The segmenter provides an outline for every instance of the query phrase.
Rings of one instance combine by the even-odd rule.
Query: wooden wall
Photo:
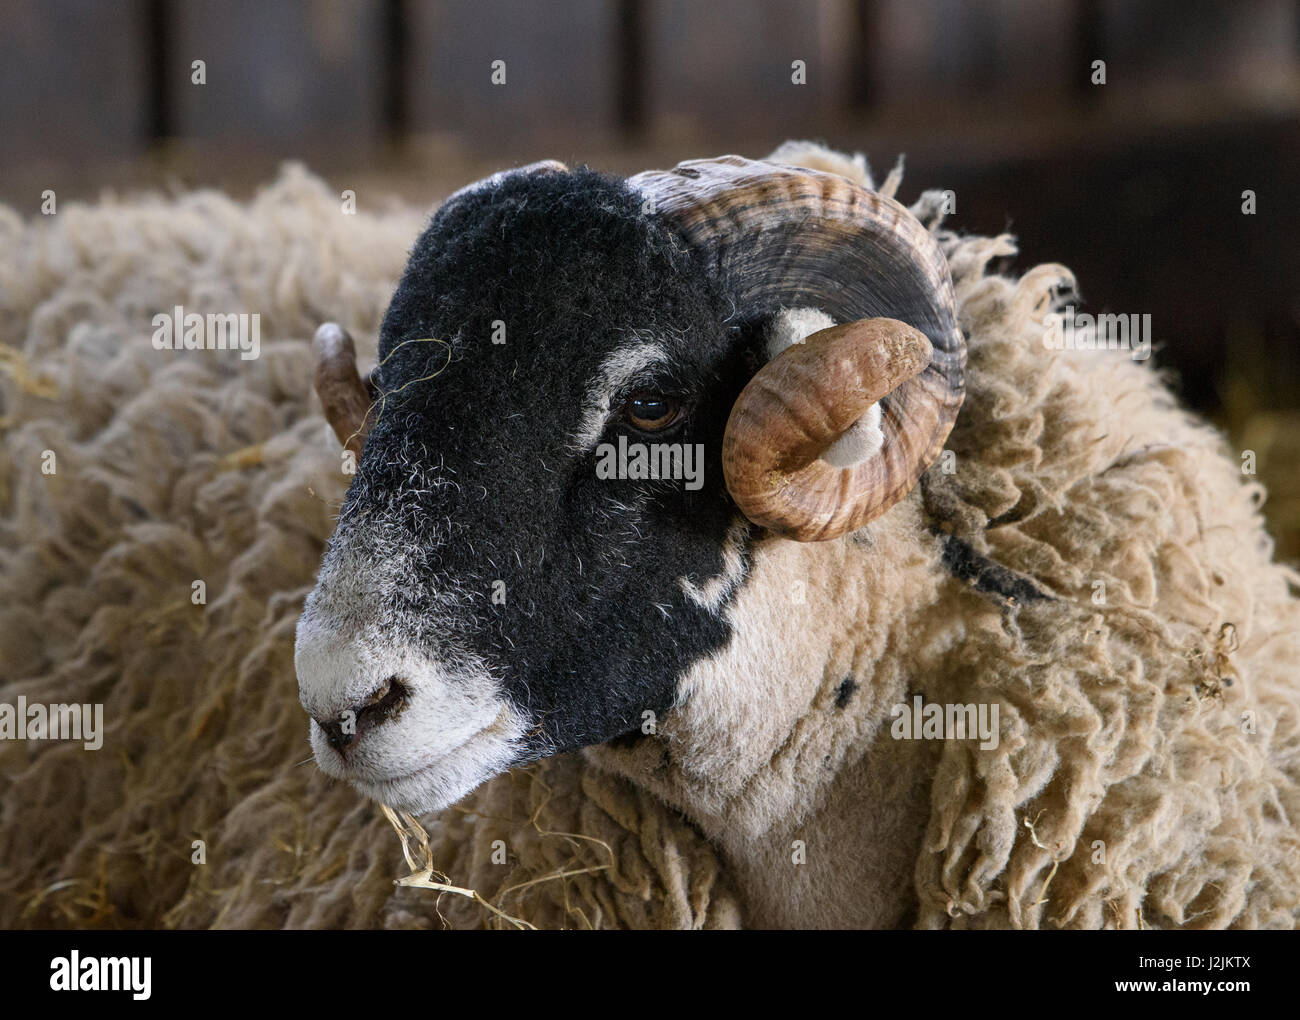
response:
[[[544,147],[603,149],[630,140],[669,140],[718,134],[819,134],[850,115],[922,122],[971,109],[1110,104],[1136,109],[1188,93],[1269,105],[1287,101],[1297,75],[1297,7],[1293,0],[1247,0],[1231,3],[1137,0],[571,0],[562,4],[509,0],[9,0],[0,6],[0,175],[15,162],[129,156],[161,144],[246,148],[278,154],[309,154],[338,147],[361,158],[406,138],[426,137],[488,153]],[[1106,88],[1089,86],[1088,67],[1098,57],[1108,62]],[[206,61],[206,85],[191,83],[191,63]],[[505,61],[506,84],[492,83],[492,62]],[[794,62],[803,61],[806,84],[794,84]]]

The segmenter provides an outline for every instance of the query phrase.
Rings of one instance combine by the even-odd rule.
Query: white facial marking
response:
[[[743,577],[745,564],[742,552],[745,539],[751,527],[750,521],[738,515],[729,528],[723,544],[723,572],[698,585],[688,576],[679,578],[678,583],[685,595],[699,607],[717,613],[724,601],[735,589]]]
[[[668,355],[661,345],[647,338],[647,334],[633,333],[639,342],[619,348],[606,357],[588,391],[582,418],[576,433],[570,439],[570,448],[576,453],[584,453],[594,448],[607,426],[613,401],[620,391],[649,368],[667,362]]]

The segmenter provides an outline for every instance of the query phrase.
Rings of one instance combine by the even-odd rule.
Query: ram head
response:
[[[682,700],[686,672],[737,639],[733,605],[760,542],[829,542],[861,529],[901,500],[938,456],[962,402],[965,353],[946,262],[931,234],[899,204],[838,174],[728,156],[622,179],[548,162],[498,174],[451,196],[418,239],[381,328],[376,369],[363,382],[349,337],[334,325],[317,335],[317,388],[336,434],[359,461],[298,630],[295,666],[318,765],[378,800],[416,812],[444,807],[499,771],[554,753],[638,735]]]

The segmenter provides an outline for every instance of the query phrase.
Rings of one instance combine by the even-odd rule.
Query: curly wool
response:
[[[5,440],[0,465],[0,701],[103,702],[106,731],[102,751],[54,741],[0,744],[0,925],[57,926],[481,926],[499,923],[472,901],[391,884],[406,871],[396,838],[376,808],[314,770],[293,675],[292,635],[347,479],[309,388],[311,331],[329,317],[371,342],[422,216],[409,208],[344,217],[324,184],[293,168],[246,206],[212,193],[102,202],[27,222],[0,208],[0,332]],[[1287,674],[1300,649],[1296,575],[1273,563],[1258,512],[1259,487],[1244,484],[1217,435],[1177,410],[1155,373],[1120,357],[1042,350],[1042,318],[1069,273],[1048,265],[1017,280],[986,274],[990,261],[1013,254],[1011,240],[944,235],[971,350],[968,401],[950,443],[960,469],[928,474],[923,495],[930,520],[1052,597],[1014,606],[953,580],[912,631],[916,672],[935,678],[930,700],[999,702],[1005,738],[995,751],[953,741],[942,746],[916,882],[922,926],[1295,925],[1300,885],[1300,692]],[[494,780],[429,824],[435,860],[451,879],[539,926],[736,927],[745,906],[712,844],[656,797],[576,756],[561,756]],[[245,308],[262,314],[262,359],[246,363],[230,352],[155,352],[149,319],[179,303],[200,312]],[[1222,624],[1236,625],[1233,686],[1209,683]],[[56,452],[57,474],[40,473],[43,450]],[[206,582],[206,606],[190,601],[194,580]],[[938,204],[931,196],[916,208],[928,220]]]
[[[960,466],[954,473],[930,472],[924,495],[931,517],[992,561],[1031,579],[1049,598],[1009,606],[964,599],[960,611],[967,634],[946,678],[954,698],[997,700],[1008,739],[993,751],[946,741],[933,786],[932,818],[916,873],[923,925],[1293,927],[1300,916],[1300,690],[1293,672],[1300,655],[1300,606],[1293,594],[1298,574],[1274,562],[1259,510],[1264,490],[1244,477],[1218,433],[1177,408],[1158,373],[1118,352],[1043,350],[1044,315],[1074,291],[1074,277],[1061,266],[1038,266],[1018,280],[985,275],[990,260],[1015,254],[1012,240],[942,236],[953,271],[964,328],[970,335],[969,397],[948,446]]]
[[[1046,315],[1078,299],[1074,277],[1063,265],[1038,265],[1018,279],[990,274],[989,265],[1017,254],[1013,237],[964,237],[940,229],[945,193],[931,190],[911,210],[936,233],[948,257],[969,352],[967,400],[947,445],[956,461],[924,476],[921,495],[930,526],[960,542],[1001,578],[1001,596],[949,585],[934,604],[916,609],[917,624],[891,656],[910,663],[934,702],[999,704],[1003,740],[991,751],[969,741],[946,740],[931,785],[930,819],[915,871],[920,927],[1296,927],[1300,922],[1300,637],[1300,574],[1272,561],[1273,547],[1259,512],[1265,490],[1243,474],[1220,434],[1178,407],[1159,372],[1123,351],[1048,350]],[[866,164],[807,143],[787,143],[772,158],[837,172],[873,187]],[[897,167],[880,190],[891,194],[902,172]]]

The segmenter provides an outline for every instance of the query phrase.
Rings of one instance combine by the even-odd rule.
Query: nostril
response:
[[[316,719],[330,747],[340,754],[345,754],[358,741],[365,730],[372,728],[397,715],[407,704],[409,696],[407,688],[400,678],[392,675],[363,702],[343,712],[336,718]]]
[[[408,700],[408,691],[402,680],[395,676],[391,676],[363,703],[355,711],[359,723],[364,719],[372,726],[395,716],[404,708]]]
[[[316,719],[317,725],[321,728],[330,747],[340,754],[344,754],[347,750],[357,739],[356,728],[349,717],[349,713],[345,713],[338,719]]]

